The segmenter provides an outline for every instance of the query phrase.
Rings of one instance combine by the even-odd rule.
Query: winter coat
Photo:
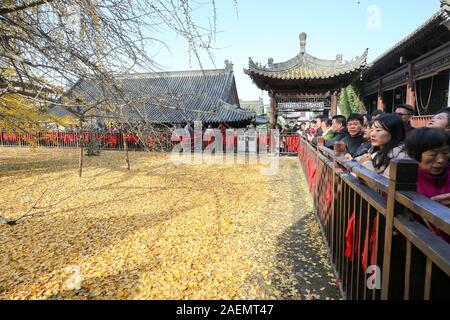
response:
[[[443,174],[439,176],[434,176],[429,173],[429,171],[421,168],[418,169],[417,186],[417,192],[423,195],[428,198],[443,194],[450,193],[450,164],[449,164]],[[450,244],[450,236],[424,219],[417,215],[414,216],[418,221],[427,226],[430,231],[441,237]]]
[[[353,158],[354,158],[358,157],[368,152],[371,147],[371,141],[366,141],[361,144],[353,155],[352,154]]]
[[[333,133],[331,129],[331,128],[323,132],[323,131],[321,128],[320,131],[318,131],[311,142],[311,143],[313,146],[317,146],[318,137],[322,137],[325,139],[323,140],[328,140],[332,138],[333,137]]]
[[[349,135],[345,137],[340,141],[343,142],[345,146],[345,150],[344,154],[348,153],[353,157],[356,152],[361,145],[364,141],[363,132],[358,135],[353,137]]]
[[[331,149],[335,148],[334,147],[334,143],[340,141],[344,138],[348,136],[350,136],[346,127],[345,127],[338,132],[334,133],[334,137],[328,140],[325,140],[325,146]]]
[[[450,193],[450,163],[444,172],[441,176],[434,176],[430,174],[428,170],[423,169],[419,168],[418,170],[417,187],[417,191],[423,195],[428,198],[443,194]]]
[[[373,160],[377,154],[379,152],[378,151],[371,154],[372,161],[366,161],[360,165],[364,167],[375,172],[388,178],[389,178],[389,167],[390,169],[389,163],[387,166],[383,166],[378,169],[375,169],[373,162]],[[390,159],[390,161],[396,158],[408,158],[408,156],[406,152],[403,144],[401,144],[401,145],[394,148],[389,152],[388,156]],[[357,161],[360,161],[361,156],[354,159]]]

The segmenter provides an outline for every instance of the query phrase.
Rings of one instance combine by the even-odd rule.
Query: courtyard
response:
[[[0,224],[0,258],[2,269],[0,276],[0,299],[338,299],[339,295],[318,224],[315,219],[308,188],[297,158],[281,157],[278,173],[272,176],[261,175],[261,164],[174,164],[167,153],[130,152],[131,170],[127,171],[123,152],[106,150],[96,157],[86,157],[83,178],[77,175],[78,153],[77,149],[15,148],[0,148],[0,215],[8,220],[26,215],[14,225]]]

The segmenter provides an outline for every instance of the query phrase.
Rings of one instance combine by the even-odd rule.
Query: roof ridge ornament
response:
[[[303,33],[300,33],[299,37],[300,41],[300,52],[303,56],[305,54],[306,50],[306,44],[307,34],[305,32],[301,32]]]
[[[233,65],[234,65],[231,61],[227,60],[224,61],[225,65],[225,70],[229,71],[233,71]]]
[[[449,17],[450,9],[450,0],[440,0],[440,13],[445,19],[444,25],[449,29],[450,29],[450,26],[448,21]]]

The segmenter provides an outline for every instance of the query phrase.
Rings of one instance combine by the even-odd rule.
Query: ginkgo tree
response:
[[[216,30],[217,13],[215,0],[208,0],[202,3],[194,0],[3,0],[0,5],[0,127],[20,126],[24,130],[39,126],[48,114],[48,105],[55,104],[67,110],[78,120],[83,121],[87,113],[115,113],[116,117],[129,128],[138,132],[142,136],[141,130],[124,117],[123,108],[133,109],[142,124],[148,122],[137,109],[136,104],[124,91],[114,75],[137,71],[144,72],[160,71],[161,67],[153,57],[160,49],[170,49],[170,45],[161,37],[168,31],[174,32],[187,42],[189,55],[202,67],[201,54],[206,52],[211,59]],[[71,95],[69,88],[80,79],[91,80],[106,90],[98,100],[93,102]],[[199,17],[193,13],[201,6],[210,6],[210,17]],[[237,9],[236,0],[230,0]],[[151,124],[147,123],[147,129],[151,129]]]
[[[115,89],[115,98],[121,99],[120,104],[131,103],[115,80],[114,74],[141,71],[151,71],[160,70],[159,64],[151,56],[162,48],[168,49],[169,45],[161,37],[168,29],[176,33],[187,41],[190,54],[197,59],[201,67],[200,51],[205,50],[210,53],[214,38],[216,15],[215,1],[211,0],[213,23],[203,26],[197,24],[192,13],[201,4],[190,0],[18,0],[5,0],[0,5],[0,95],[8,93],[16,93],[41,102],[56,101],[66,88],[80,79],[94,80],[100,87]],[[71,107],[71,101],[66,99],[65,107]]]

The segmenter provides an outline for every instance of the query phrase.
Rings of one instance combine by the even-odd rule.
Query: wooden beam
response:
[[[338,101],[339,90],[333,90],[331,98],[331,115],[333,116],[337,115],[337,111]]]
[[[275,94],[273,91],[269,91],[270,103],[270,116],[269,121],[270,127],[271,129],[275,129],[277,120],[276,113],[276,107]]]
[[[377,110],[385,111],[384,110],[383,93],[382,80],[384,79],[380,78],[379,81],[378,87],[377,100]]]
[[[406,100],[407,98],[407,104],[410,104],[415,110],[416,108],[415,90],[414,87],[414,71],[413,64],[410,63],[408,66],[408,71],[407,90],[407,95]]]

